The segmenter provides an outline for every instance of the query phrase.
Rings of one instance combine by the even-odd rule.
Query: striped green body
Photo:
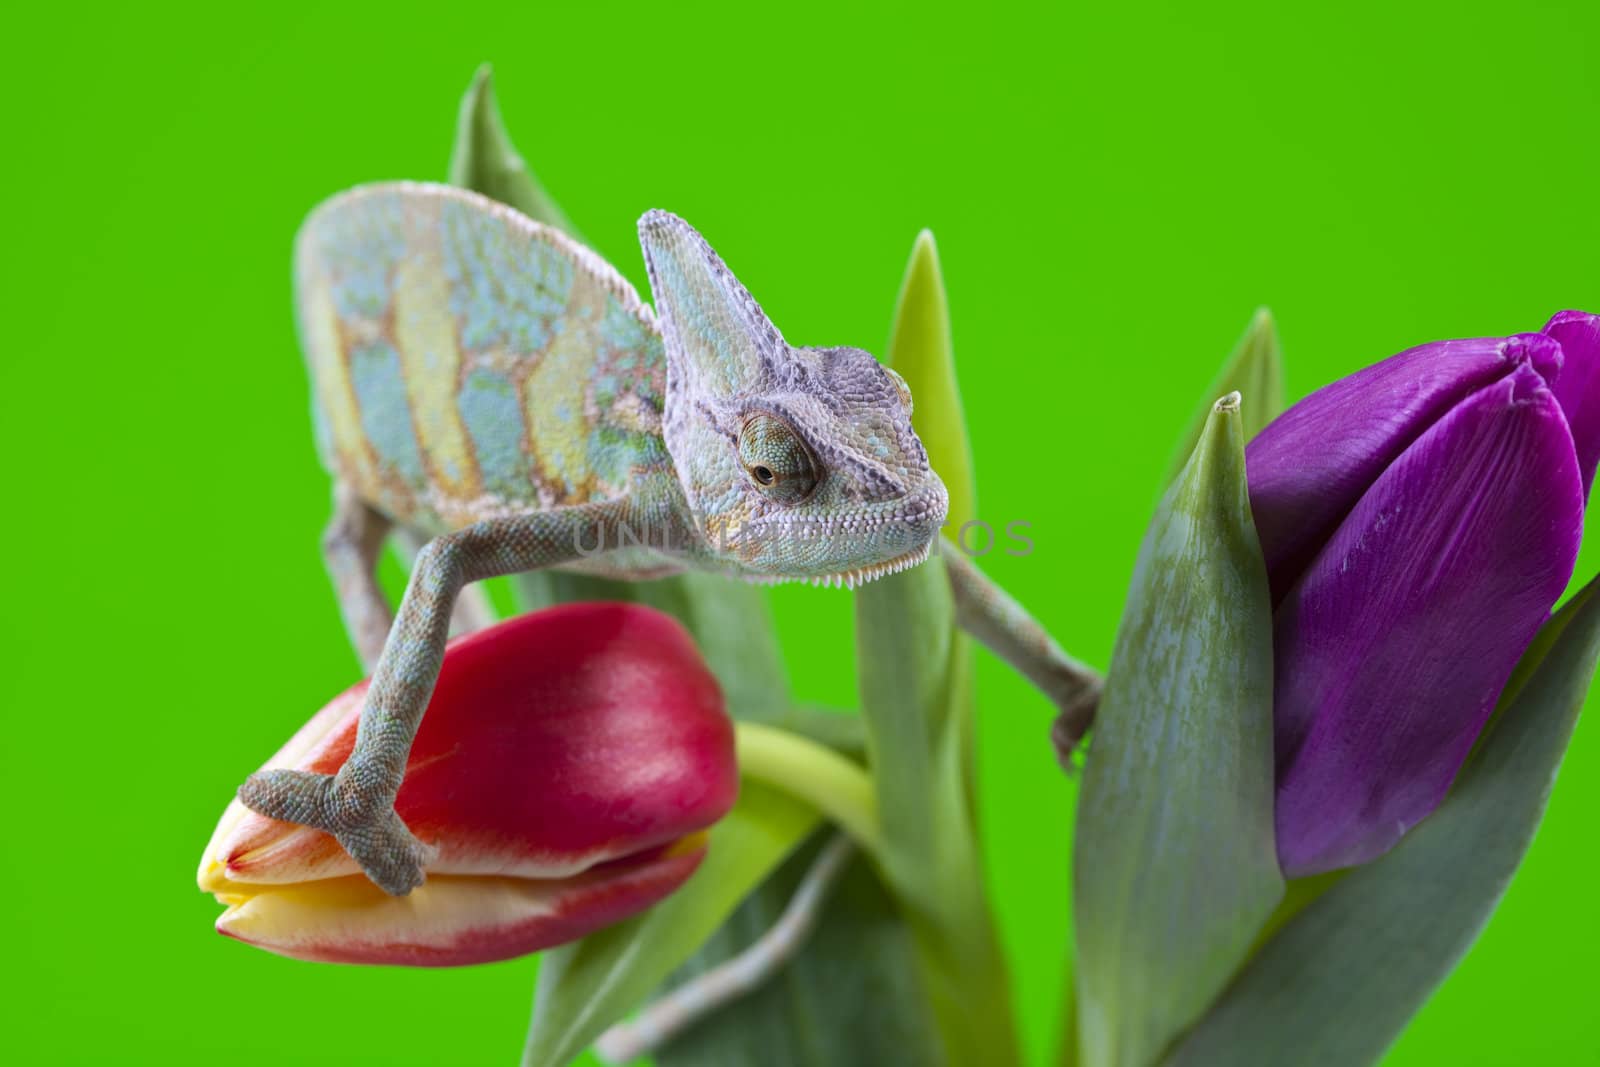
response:
[[[489,519],[640,494],[681,494],[660,430],[667,369],[655,317],[616,270],[571,240],[483,197],[441,186],[396,183],[358,188],[319,206],[299,232],[295,260],[296,302],[301,337],[312,378],[319,451],[330,472],[397,523],[432,536]]]

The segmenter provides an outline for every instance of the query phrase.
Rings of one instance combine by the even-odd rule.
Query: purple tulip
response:
[[[1540,333],[1433,343],[1410,349],[1314,393],[1265,428],[1246,450],[1250,496],[1271,582],[1274,611],[1277,852],[1285,874],[1293,878],[1365,862],[1379,856],[1439,804],[1482,729],[1516,663],[1570,580],[1580,540],[1585,501],[1600,453],[1600,316],[1568,311],[1556,315]]]

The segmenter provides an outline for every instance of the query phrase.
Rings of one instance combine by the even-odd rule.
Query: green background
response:
[[[191,880],[212,823],[238,782],[356,672],[317,553],[329,487],[312,454],[307,395],[289,311],[288,247],[300,217],[329,193],[369,179],[443,177],[458,99],[479,60],[493,59],[508,125],[549,188],[605,257],[643,286],[633,221],[652,205],[679,211],[707,234],[793,341],[883,346],[901,271],[918,228],[933,227],[943,255],[984,518],[1033,523],[1034,555],[984,561],[1078,655],[1104,665],[1136,548],[1176,436],[1257,303],[1278,314],[1293,396],[1405,346],[1434,338],[1530,331],[1563,306],[1598,310],[1596,7],[1587,3],[1254,5],[1104,4],[996,9],[809,4],[787,15],[740,4],[691,14],[672,4],[390,3],[117,11],[47,3],[8,16],[6,60],[4,423],[5,527],[3,730],[4,1057],[11,1062],[512,1062],[526,1027],[533,961],[444,973],[343,969],[282,961],[212,934],[217,907]],[[1593,959],[1600,946],[1592,814],[1600,804],[1600,737],[1580,728],[1534,851],[1480,942],[1390,1055],[1392,1065],[1594,1062],[1600,1045]],[[985,846],[1031,1063],[1045,1063],[1053,1046],[1067,938],[1071,785],[1052,768],[1045,702],[987,654],[979,662]],[[851,704],[851,617],[845,593],[786,587],[772,594],[797,694]]]

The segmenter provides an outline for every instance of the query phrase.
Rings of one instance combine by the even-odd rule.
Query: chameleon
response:
[[[904,380],[861,348],[792,346],[695,228],[671,213],[652,209],[637,221],[653,310],[610,263],[568,236],[478,194],[452,186],[397,181],[356,187],[314,208],[295,238],[294,274],[296,323],[311,379],[318,452],[334,481],[333,510],[322,548],[348,633],[372,679],[352,752],[334,775],[277,769],[252,774],[238,790],[243,804],[263,815],[329,832],[384,892],[402,896],[421,884],[434,850],[411,833],[394,809],[409,751],[432,692],[462,590],[480,579],[544,568],[564,568],[637,581],[697,569],[759,582],[800,580],[848,587],[922,563],[934,549],[948,508],[945,490],[911,424],[912,398]],[[1099,677],[1065,654],[1026,611],[955,550],[945,552],[958,622],[1036,683],[1070,721],[1086,726],[1098,696]],[[382,544],[393,533],[421,543],[397,611],[392,611],[375,577]]]

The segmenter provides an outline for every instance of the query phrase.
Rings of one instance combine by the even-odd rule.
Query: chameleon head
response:
[[[903,380],[864,351],[847,347],[809,348],[790,346],[694,228],[668,212],[651,211],[640,220],[639,230],[667,356],[667,397],[662,430],[695,520],[710,550],[728,569],[753,580],[807,579],[821,583],[853,585],[925,560],[947,512],[947,495],[911,425],[912,398]]]

